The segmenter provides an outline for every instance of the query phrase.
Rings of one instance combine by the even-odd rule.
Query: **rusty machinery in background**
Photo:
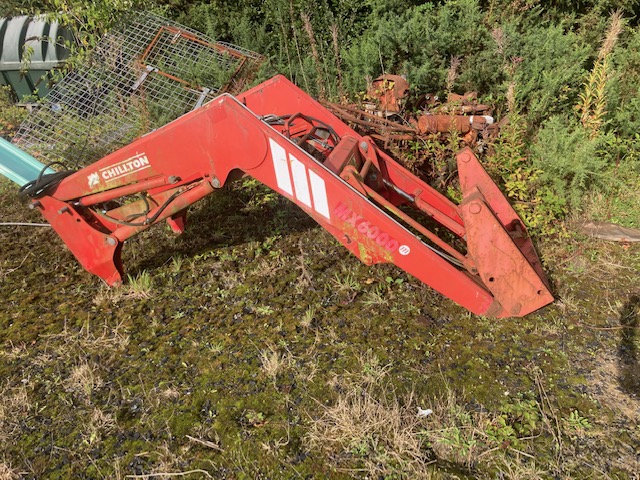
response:
[[[404,77],[397,75],[384,74],[372,81],[368,87],[364,102],[361,106],[339,104],[326,102],[325,105],[343,120],[354,125],[386,146],[392,141],[415,140],[432,134],[456,132],[460,134],[465,145],[473,145],[480,138],[494,138],[499,130],[499,126],[491,115],[490,106],[477,103],[477,93],[469,92],[462,95],[450,94],[444,103],[436,95],[423,94],[413,102],[409,102],[410,85]]]

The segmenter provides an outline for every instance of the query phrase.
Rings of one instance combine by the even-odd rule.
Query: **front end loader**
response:
[[[80,170],[69,172],[43,172],[20,187],[31,208],[39,210],[85,269],[103,279],[109,286],[121,283],[124,275],[120,254],[126,239],[165,220],[177,234],[185,230],[188,207],[241,176],[251,176],[298,205],[365,264],[392,263],[475,314],[496,317],[524,316],[554,301],[549,286],[526,227],[470,149],[459,151],[457,161],[462,201],[457,205],[382,152],[369,137],[361,136],[283,76],[277,76],[239,95],[224,94]],[[16,160],[20,167],[27,160]]]

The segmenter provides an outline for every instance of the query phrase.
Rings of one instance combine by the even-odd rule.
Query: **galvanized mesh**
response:
[[[149,13],[138,13],[125,20],[102,39],[90,56],[86,65],[71,72],[58,83],[20,126],[12,142],[44,163],[61,161],[71,167],[79,167],[89,164],[140,136],[169,122],[224,92],[237,93],[245,89],[262,61],[260,55],[223,42],[217,42],[176,23]]]

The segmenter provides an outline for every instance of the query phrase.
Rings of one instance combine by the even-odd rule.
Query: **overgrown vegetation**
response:
[[[640,12],[636,1],[616,2],[593,0],[578,2],[524,0],[519,2],[466,0],[426,3],[409,0],[329,1],[314,2],[311,9],[305,0],[247,0],[231,4],[220,1],[194,2],[163,0],[148,2],[113,0],[87,3],[74,0],[4,1],[0,13],[35,12],[56,12],[56,19],[72,24],[78,32],[79,62],[85,57],[80,52],[89,47],[126,12],[140,7],[164,14],[220,40],[228,41],[264,54],[270,61],[262,76],[282,72],[312,94],[331,99],[356,98],[365,88],[367,81],[382,73],[406,74],[415,92],[441,94],[477,90],[482,102],[493,105],[497,119],[510,122],[496,142],[485,149],[485,159],[528,223],[538,234],[555,234],[561,231],[558,221],[570,215],[603,216],[602,210],[591,213],[586,198],[634,195],[640,174],[637,131],[640,120],[640,33],[635,16]],[[610,202],[606,217],[632,227],[639,224],[637,208],[630,215],[627,203]],[[442,145],[420,151],[435,165],[441,163]]]
[[[9,139],[15,132],[19,125],[26,116],[27,114],[26,110],[14,105],[12,92],[10,87],[6,86],[2,86],[0,89],[0,136]]]
[[[640,250],[632,244],[602,244],[573,232],[573,220],[602,220],[640,228],[640,9],[636,1],[449,0],[429,3],[408,0],[328,1],[282,0],[202,1],[74,0],[0,0],[0,14],[51,11],[80,31],[77,59],[124,11],[148,7],[212,36],[263,53],[270,63],[262,74],[283,73],[314,95],[338,100],[359,98],[368,80],[382,73],[406,74],[416,93],[476,92],[503,123],[498,139],[482,146],[482,160],[533,232],[558,300],[544,311],[521,320],[497,321],[473,317],[391,266],[366,267],[337,247],[332,238],[286,201],[252,181],[220,191],[191,211],[192,227],[178,239],[159,227],[131,240],[124,249],[131,277],[125,286],[107,290],[75,263],[50,230],[0,229],[0,309],[0,478],[305,478],[637,478],[640,437],[639,293]],[[435,172],[446,172],[460,139],[452,136],[422,144],[400,145],[401,162],[427,155]],[[2,220],[40,221],[17,204],[13,186],[1,181]],[[9,137],[24,112],[0,98],[0,134]]]

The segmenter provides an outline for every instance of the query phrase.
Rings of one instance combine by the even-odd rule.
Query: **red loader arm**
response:
[[[234,179],[248,174],[293,201],[366,264],[393,263],[476,314],[498,317],[523,316],[551,302],[553,298],[532,244],[521,221],[469,148],[458,154],[458,166],[463,199],[459,207],[403,168],[376,147],[370,138],[362,137],[282,76],[278,76],[236,97],[224,95],[71,175],[37,195],[31,195],[34,203],[85,268],[112,285],[122,282],[121,250],[124,240],[165,219],[177,233],[184,230],[187,207]],[[114,200],[139,193],[141,199],[113,208]],[[424,226],[425,221],[451,243]]]

